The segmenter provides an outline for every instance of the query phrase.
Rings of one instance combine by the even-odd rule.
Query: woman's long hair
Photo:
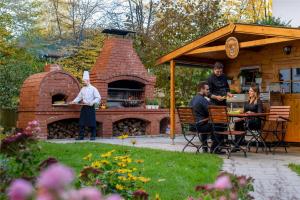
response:
[[[248,100],[250,104],[256,104],[259,99],[259,90],[257,86],[255,85],[251,85],[250,90],[251,88],[254,92],[254,95],[251,99],[250,95]]]

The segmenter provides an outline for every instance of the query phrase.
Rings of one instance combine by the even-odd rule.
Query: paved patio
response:
[[[289,153],[285,153],[280,148],[275,155],[271,154],[265,155],[267,154],[261,152],[257,153],[247,153],[248,157],[245,159],[242,153],[234,153],[230,159],[227,159],[226,156],[222,156],[224,160],[223,170],[234,173],[234,174],[250,176],[255,179],[254,184],[255,191],[252,195],[258,200],[300,200],[300,177],[295,173],[290,170],[287,166],[290,163],[296,163],[300,164],[300,147],[292,147],[288,149]],[[185,143],[184,138],[180,136],[175,138],[175,144],[172,144],[171,140],[167,137],[146,137],[128,138],[123,141],[124,145],[132,146],[132,139],[136,140],[135,147],[144,147],[156,149],[160,149],[174,151],[181,151]],[[111,139],[99,139],[93,142],[113,144],[123,144],[120,139],[113,138]],[[72,143],[76,140],[51,140],[51,142],[62,143]],[[195,149],[188,147],[186,151],[195,151]],[[84,140],[83,142],[90,141],[88,140]]]

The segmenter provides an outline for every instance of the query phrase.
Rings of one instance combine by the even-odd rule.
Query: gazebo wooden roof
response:
[[[260,25],[245,24],[235,23],[231,23],[205,35],[176,49],[161,57],[156,61],[156,65],[160,65],[166,63],[170,63],[170,89],[171,103],[170,109],[171,135],[174,139],[175,115],[175,90],[174,86],[175,80],[175,63],[181,66],[210,67],[217,61],[222,61],[230,59],[226,54],[225,47],[226,40],[230,37],[234,37],[238,40],[239,54],[247,53],[247,49],[276,43],[287,42],[300,39],[300,29],[298,28],[279,27]]]
[[[162,56],[156,62],[156,66],[173,60],[177,63],[190,65],[194,65],[209,64],[213,63],[217,60],[221,60],[228,59],[225,52],[225,43],[227,38],[232,36],[238,39],[239,43],[239,46],[241,50],[248,48],[276,43],[285,42],[293,40],[300,39],[300,29],[298,28],[277,27],[271,26],[257,25],[232,23],[222,27],[199,38],[179,48],[174,50],[167,54]]]

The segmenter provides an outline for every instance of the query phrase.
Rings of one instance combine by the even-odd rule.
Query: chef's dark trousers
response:
[[[83,139],[84,138],[85,126],[80,126],[80,130],[79,135],[80,139]],[[96,136],[96,127],[89,127],[91,131],[91,138],[95,138]]]

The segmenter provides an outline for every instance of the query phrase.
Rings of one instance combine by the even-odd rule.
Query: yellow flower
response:
[[[91,165],[91,167],[96,168],[100,168],[101,166],[101,165],[100,161],[94,161]]]
[[[132,171],[137,171],[137,168],[134,167],[133,169],[132,167]]]
[[[121,162],[116,164],[120,167],[126,167],[128,165],[125,163]]]
[[[82,159],[90,161],[92,157],[92,153],[90,153]]]
[[[103,158],[107,158],[111,157],[112,153],[110,152],[108,152],[104,154],[101,154],[102,159]]]
[[[132,171],[133,170],[125,169],[117,169],[116,172],[119,173],[131,173]]]
[[[124,134],[120,136],[118,136],[118,140],[119,139],[125,140],[124,139],[128,138],[128,134]]]
[[[132,145],[135,145],[137,143],[136,139],[132,139],[131,141]]]
[[[160,196],[158,196],[160,195],[156,193],[155,198],[155,200],[161,200]]]
[[[141,182],[146,183],[150,181],[150,178],[140,177],[137,178],[141,181]]]
[[[107,165],[111,163],[107,160],[101,160],[100,162],[105,165]]]
[[[128,173],[128,179],[132,181],[136,181],[137,179],[138,178],[134,176],[130,173]]]
[[[123,176],[119,176],[118,179],[122,181],[126,181],[127,179],[127,178]]]
[[[116,187],[117,190],[123,190],[124,188],[124,186],[119,184],[117,184]]]
[[[143,163],[145,161],[143,160],[137,160],[134,162],[139,163]]]
[[[121,160],[121,161],[125,163],[131,163],[132,161],[132,159],[128,157]]]

